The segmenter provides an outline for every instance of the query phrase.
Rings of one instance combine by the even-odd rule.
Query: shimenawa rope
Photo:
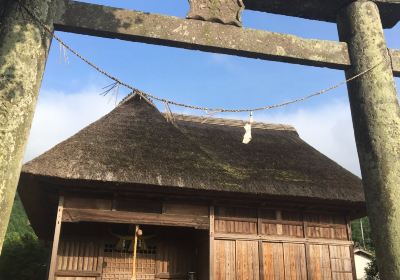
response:
[[[172,105],[185,108],[215,113],[232,113],[253,112],[267,110],[282,107],[307,100],[314,97],[325,94],[370,72],[383,63],[383,60],[369,68],[337,84],[306,96],[281,103],[248,109],[237,109],[215,108],[211,108],[186,104],[163,98],[144,92],[126,83],[104,70],[83,56],[57,36],[53,31],[25,6],[18,0],[19,5],[25,10],[28,15],[32,18],[51,36],[65,48],[81,60],[103,75],[114,81],[114,84],[123,86],[133,91],[133,93],[139,94],[143,98],[156,100],[168,105]],[[104,93],[107,94],[109,90]]]

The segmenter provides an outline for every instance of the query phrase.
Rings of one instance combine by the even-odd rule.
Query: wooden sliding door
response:
[[[264,280],[307,280],[307,271],[305,249],[304,244],[278,243],[263,242],[262,251],[262,255],[263,269],[262,274]]]
[[[259,280],[260,271],[259,268],[259,260],[258,241],[243,241],[221,240],[215,240],[214,276],[214,280]]]
[[[313,244],[282,242],[274,242],[251,240],[215,240],[214,271],[214,280],[302,280],[353,280],[350,246],[346,245]]]

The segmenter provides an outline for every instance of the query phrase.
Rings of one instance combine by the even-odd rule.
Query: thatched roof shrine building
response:
[[[364,197],[360,179],[317,151],[302,140],[292,126],[258,123],[253,124],[253,139],[248,145],[242,144],[244,121],[174,115],[174,122],[169,122],[152,104],[136,95],[129,97],[110,113],[32,161],[24,165],[19,184],[19,192],[32,224],[41,239],[53,240],[53,251],[49,279],[70,280],[131,279],[133,273],[139,279],[353,279],[354,275],[351,235],[349,224],[350,219],[365,214]],[[135,250],[133,245],[134,225],[139,225],[143,230]],[[137,255],[133,264],[134,250]]]

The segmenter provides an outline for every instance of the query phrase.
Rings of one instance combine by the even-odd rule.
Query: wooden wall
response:
[[[223,280],[227,279],[242,280],[347,280],[355,279],[353,268],[350,235],[345,216],[334,212],[311,212],[280,209],[265,209],[217,206],[214,212],[214,232],[211,237],[214,254],[213,262],[214,266],[213,280]]]
[[[215,254],[214,263],[215,273],[214,279],[222,280],[253,279],[275,280],[296,279],[301,280],[312,279],[330,280],[328,279],[341,280],[353,279],[352,270],[352,265],[350,255],[350,247],[346,245],[326,245],[297,243],[242,240],[215,240]]]
[[[238,234],[254,234],[270,236],[284,236],[298,238],[307,238],[345,240],[349,240],[345,216],[335,213],[328,213],[308,212],[288,210],[263,209],[236,207],[215,207],[215,233]]]
[[[84,279],[107,280],[131,280],[133,268],[132,232],[129,226],[99,224],[99,225],[82,223],[84,224],[71,224],[65,227],[62,233],[57,253],[55,279],[70,280]],[[136,266],[136,275],[138,280],[163,279],[186,280],[188,272],[208,270],[208,263],[200,260],[205,255],[204,248],[208,248],[208,236],[207,231],[199,231],[167,227],[143,226],[144,237],[143,242],[139,238]],[[206,280],[208,276],[200,273],[197,279]]]
[[[208,210],[208,205],[192,203],[171,201],[165,201],[154,199],[153,200],[145,199],[120,197],[108,198],[98,197],[69,195],[65,197],[65,201],[63,218],[63,222],[71,223],[72,222],[99,222],[110,223],[133,224],[187,227],[201,229],[208,229],[209,225]]]
[[[57,259],[56,262],[56,271],[55,275],[57,280],[95,280],[100,279],[103,263],[103,245],[101,242],[87,239],[77,238],[73,239],[66,239],[60,240]]]
[[[159,237],[152,248],[138,250],[137,272],[138,280],[159,279],[187,280],[188,271],[196,271],[198,280],[304,280],[346,280],[355,279],[352,250],[351,233],[344,213],[336,212],[310,211],[286,208],[279,209],[269,208],[219,205],[211,206],[199,203],[165,200],[128,199],[115,196],[111,198],[76,196],[66,196],[62,218],[62,223],[78,230],[69,231],[68,226],[63,228],[56,259],[56,280],[130,280],[132,273],[132,249],[109,251],[115,241],[110,240],[109,231],[101,231],[91,226],[84,228],[84,224],[131,226],[138,224],[151,228],[157,228],[155,235]],[[76,235],[80,230],[85,235]]]

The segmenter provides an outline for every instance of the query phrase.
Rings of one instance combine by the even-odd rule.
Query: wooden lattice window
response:
[[[106,243],[104,247],[104,264],[102,276],[102,280],[131,280],[133,271],[133,253],[130,249],[130,241],[127,241],[118,247],[114,244]],[[138,246],[136,264],[136,276],[137,280],[142,280],[155,279],[156,269],[156,255],[157,251],[155,246],[150,246],[146,247],[139,242]]]

